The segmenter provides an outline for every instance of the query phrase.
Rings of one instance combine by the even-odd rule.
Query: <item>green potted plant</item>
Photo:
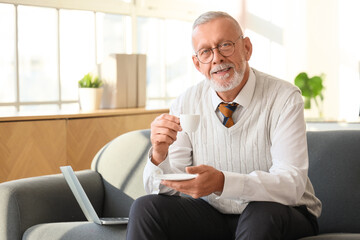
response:
[[[323,94],[324,88],[323,83],[324,75],[322,74],[319,76],[314,76],[310,78],[309,77],[306,72],[300,72],[296,77],[294,81],[295,85],[300,89],[304,98],[304,109],[311,109],[311,101],[313,100],[315,103],[319,113],[319,116],[322,117],[323,115],[322,109],[323,103],[323,98],[324,100]]]
[[[92,111],[100,108],[101,98],[102,100],[103,88],[100,87],[104,84],[103,83],[99,78],[98,76],[94,76],[90,73],[86,74],[84,77],[78,81],[79,89],[79,101],[81,110],[86,111]]]

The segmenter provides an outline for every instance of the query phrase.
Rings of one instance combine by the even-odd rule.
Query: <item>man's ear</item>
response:
[[[245,51],[246,61],[249,61],[251,57],[252,53],[252,44],[249,38],[247,37],[245,38],[244,39],[244,45]]]
[[[194,55],[193,54],[192,58],[194,65],[199,72],[201,72],[200,69],[200,63],[196,56]]]

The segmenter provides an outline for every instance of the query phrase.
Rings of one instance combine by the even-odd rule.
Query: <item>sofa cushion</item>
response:
[[[343,131],[307,132],[309,159],[309,177],[314,187],[316,196],[322,201],[323,206],[322,213],[319,219],[319,225],[320,233],[337,233],[341,232],[352,233],[360,233],[360,213],[359,215],[360,204],[360,131]]]
[[[112,225],[104,226],[89,222],[64,222],[62,223],[57,223],[39,224],[34,226],[30,228],[24,233],[23,240],[75,240],[73,239],[80,240],[126,240],[126,225]]]

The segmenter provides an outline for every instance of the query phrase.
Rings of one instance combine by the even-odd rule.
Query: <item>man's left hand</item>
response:
[[[198,176],[194,179],[183,181],[176,181],[164,180],[160,183],[166,186],[175,190],[191,196],[194,198],[198,198],[209,195],[209,194],[214,193],[220,195],[223,189],[224,183],[224,174],[220,171],[210,166],[204,165],[200,165],[198,166],[194,166],[186,168],[187,173],[192,174],[198,174]]]

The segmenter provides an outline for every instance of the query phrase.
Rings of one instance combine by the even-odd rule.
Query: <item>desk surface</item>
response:
[[[39,120],[67,119],[82,118],[100,117],[109,116],[134,115],[143,114],[161,113],[168,112],[168,109],[157,109],[135,108],[126,108],[122,109],[102,109],[89,112],[81,111],[64,111],[28,112],[4,113],[0,113],[0,122],[20,121]]]

